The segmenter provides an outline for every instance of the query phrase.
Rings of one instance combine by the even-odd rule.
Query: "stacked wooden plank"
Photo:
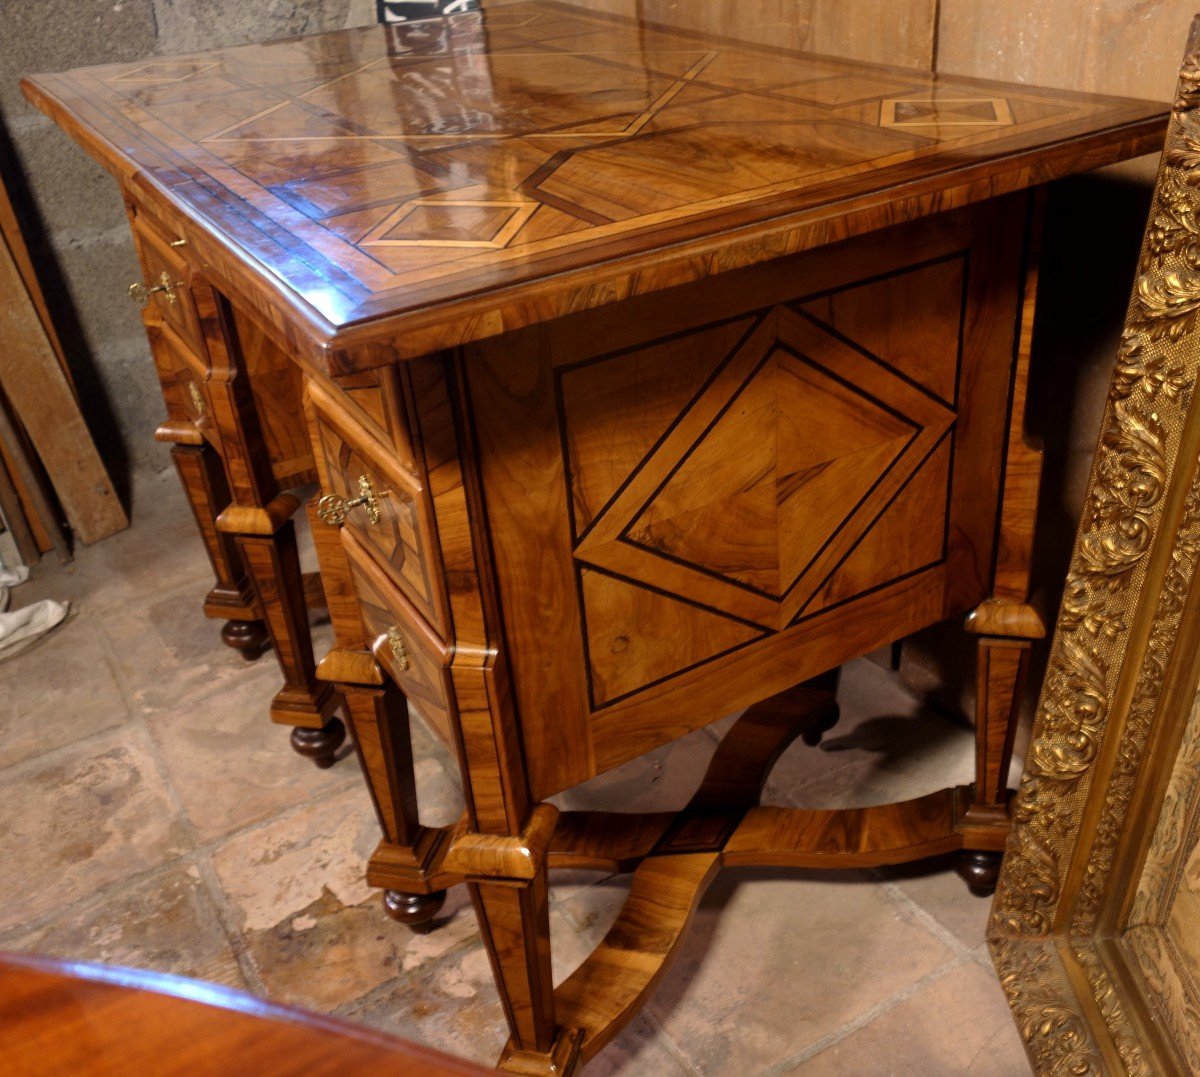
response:
[[[60,341],[57,337],[8,191],[0,183],[0,510],[6,533],[25,563],[35,563],[42,554],[54,548],[64,560],[69,554],[68,528],[78,541],[90,544],[127,527],[129,523],[86,425]]]

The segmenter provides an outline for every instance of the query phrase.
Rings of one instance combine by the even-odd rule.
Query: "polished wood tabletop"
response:
[[[546,0],[443,20],[379,27],[33,77],[25,91],[126,180],[151,186],[192,223],[193,245],[246,291],[282,290],[309,341],[390,339],[383,353],[343,359],[360,365],[419,354],[789,253],[1089,169],[1161,143],[1165,105],[989,82],[795,53],[646,25]]]
[[[49,1077],[85,1074],[161,1075],[180,1074],[197,1077],[245,1073],[263,1077],[329,1074],[344,1077],[390,1074],[430,1077],[481,1077],[486,1071],[472,1064],[375,1031],[289,1007],[282,1007],[219,985],[149,971],[0,953],[0,1068],[11,1077]]]

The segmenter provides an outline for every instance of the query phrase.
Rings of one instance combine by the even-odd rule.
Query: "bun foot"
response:
[[[240,652],[245,661],[254,661],[268,649],[269,639],[265,624],[261,621],[238,621],[230,620],[223,625],[220,635],[222,641],[228,646]]]
[[[821,742],[824,735],[835,727],[840,718],[840,707],[836,702],[832,702],[818,714],[816,718],[801,735],[802,742],[811,747],[817,747]]]
[[[383,894],[384,909],[390,918],[406,925],[415,933],[426,933],[434,929],[433,919],[444,903],[446,895],[446,890],[435,891],[428,894],[410,893],[393,890],[385,890]]]
[[[320,729],[301,727],[294,727],[291,734],[291,744],[294,751],[303,756],[312,760],[317,767],[323,769],[331,767],[336,761],[336,752],[345,739],[345,728],[341,720],[335,717]]]
[[[1002,854],[998,852],[963,850],[957,855],[955,867],[958,873],[966,882],[970,891],[979,897],[990,897],[994,892],[997,885],[1002,858]]]

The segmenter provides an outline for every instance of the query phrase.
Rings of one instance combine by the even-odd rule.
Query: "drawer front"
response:
[[[396,458],[395,452],[380,444],[352,418],[337,407],[337,399],[316,388],[310,393],[314,403],[315,426],[329,486],[322,493],[353,501],[368,491],[375,505],[363,504],[347,509],[342,526],[375,561],[442,638],[449,638],[450,618],[441,581],[430,501],[426,490]]]
[[[207,368],[205,363],[181,341],[173,331],[165,326],[151,325],[148,329],[148,335],[168,409],[172,416],[188,418],[210,445],[219,450],[220,445],[207,383]]]
[[[148,288],[159,288],[169,284],[170,291],[153,291],[143,315],[148,322],[159,321],[171,327],[185,343],[202,355],[206,352],[198,314],[191,286],[191,268],[180,252],[183,248],[172,248],[172,241],[147,224],[144,219],[139,219],[134,228],[144,275],[143,284]]]
[[[342,534],[361,611],[366,641],[376,658],[435,732],[453,752],[454,748],[453,697],[449,680],[450,651],[378,566],[373,556],[365,551],[354,539]]]
[[[416,458],[409,427],[399,372],[394,367],[384,367],[339,379],[336,386],[329,385],[339,399],[353,405],[357,419],[381,441],[393,447],[396,459],[406,471],[417,475]]]

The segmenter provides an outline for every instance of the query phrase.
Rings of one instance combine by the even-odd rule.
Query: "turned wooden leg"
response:
[[[815,691],[827,693],[829,698],[826,702],[814,708],[808,722],[801,735],[802,742],[811,747],[817,747],[821,742],[824,735],[835,727],[840,718],[840,707],[836,700],[837,689],[840,681],[840,666],[824,674],[804,682],[804,687]]]
[[[964,817],[968,830],[958,862],[958,870],[973,892],[986,896],[994,890],[1008,824],[1007,805],[1007,778],[1032,643],[1026,639],[982,636],[978,643],[975,776],[971,800]]]
[[[959,853],[956,863],[956,869],[967,884],[969,891],[981,897],[990,897],[994,892],[998,882],[1003,853],[973,850],[964,850]]]
[[[434,919],[444,903],[446,896],[446,890],[434,891],[428,894],[410,893],[394,890],[384,890],[383,901],[385,911],[390,918],[407,926],[414,933],[423,934],[432,930],[437,926]]]
[[[219,636],[226,645],[240,653],[245,660],[254,661],[269,647],[269,636],[265,623],[259,620],[242,621],[238,620],[229,620],[224,623]]]
[[[290,743],[296,753],[312,760],[319,769],[326,769],[333,766],[336,761],[336,752],[345,739],[345,728],[340,719],[334,718],[320,728],[294,727],[290,736]]]
[[[204,609],[207,616],[227,619],[221,631],[221,640],[248,660],[257,659],[267,649],[269,637],[266,626],[259,617],[252,584],[241,561],[234,539],[218,530],[214,521],[230,500],[229,490],[220,461],[215,451],[205,444],[193,445],[174,444],[171,453],[203,541],[216,583],[205,599]]]
[[[291,740],[295,750],[314,760],[318,766],[329,766],[345,734],[343,724],[332,715],[340,702],[334,687],[317,681],[294,526],[288,519],[271,535],[236,535],[237,547],[251,577],[284,678],[284,685],[271,704],[272,721],[299,727]]]

